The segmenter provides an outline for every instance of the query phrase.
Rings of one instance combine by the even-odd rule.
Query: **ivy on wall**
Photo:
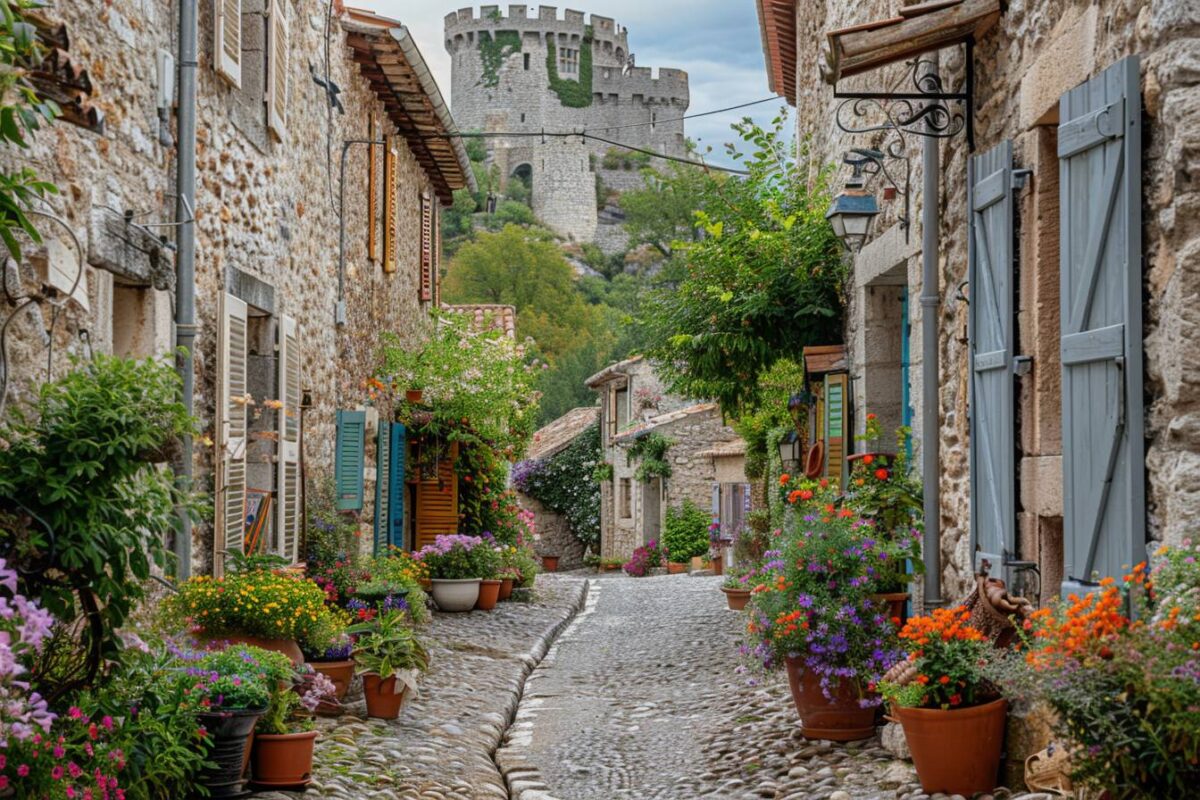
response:
[[[481,85],[492,89],[499,85],[499,70],[505,58],[521,49],[521,41],[519,33],[515,31],[497,31],[494,36],[486,31],[480,31],[478,39],[478,45],[481,57],[482,68]]]
[[[647,482],[656,477],[667,478],[672,475],[672,467],[667,458],[667,452],[676,442],[656,432],[652,432],[635,440],[627,449],[627,462],[631,467],[635,460],[639,461],[634,477],[641,482]]]
[[[547,41],[547,70],[551,89],[559,98],[563,106],[574,108],[583,108],[592,105],[592,39],[590,26],[588,26],[581,44],[579,56],[579,81],[560,78],[557,69],[557,49],[552,39]]]
[[[545,459],[533,459],[520,462],[513,467],[511,478],[512,485],[519,491],[537,500],[549,510],[565,517],[574,536],[586,546],[595,547],[599,544],[601,495],[600,486],[593,477],[602,460],[599,425],[592,425],[563,450]]]

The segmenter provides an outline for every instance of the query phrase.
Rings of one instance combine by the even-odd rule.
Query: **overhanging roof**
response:
[[[769,86],[770,90],[785,97],[789,104],[796,105],[796,81],[797,59],[795,14],[796,0],[756,0]]]
[[[1001,10],[1000,0],[932,0],[928,2],[902,7],[896,17],[860,24],[827,33],[828,46],[821,72],[826,82],[835,85],[840,78],[862,73],[924,53],[934,51],[980,37],[998,21]],[[772,0],[759,0],[764,4]]]
[[[847,370],[846,345],[805,346],[802,351],[802,356],[806,373],[810,375],[816,375]]]
[[[419,163],[429,176],[441,201],[450,204],[453,190],[466,187],[476,189],[468,157],[455,125],[449,110],[433,77],[407,28],[398,22],[364,10],[348,8],[342,23],[354,60],[384,106],[389,117]]]

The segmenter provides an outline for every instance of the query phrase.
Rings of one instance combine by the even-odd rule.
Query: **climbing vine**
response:
[[[484,30],[479,33],[478,44],[482,65],[481,85],[490,88],[495,88],[499,82],[499,70],[505,58],[521,49],[521,42],[519,33],[515,31],[497,31],[494,36]]]
[[[632,465],[635,459],[639,462],[634,476],[638,481],[645,482],[657,477],[668,478],[672,473],[672,468],[666,457],[668,451],[676,442],[656,432],[652,432],[635,440],[627,450],[627,464]]]
[[[533,459],[520,462],[514,466],[511,476],[512,485],[519,491],[539,501],[548,509],[565,517],[574,536],[583,544],[594,547],[599,544],[600,526],[600,485],[592,479],[602,460],[599,425],[592,425],[563,450],[545,459]]]
[[[559,98],[563,106],[574,108],[583,108],[592,105],[592,40],[590,25],[585,30],[585,35],[581,43],[579,57],[579,81],[560,78],[557,69],[556,46],[552,40],[547,42],[547,69],[551,89]]]

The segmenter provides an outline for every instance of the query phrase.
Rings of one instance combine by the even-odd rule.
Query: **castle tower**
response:
[[[565,9],[561,18],[556,7],[540,6],[535,18],[525,5],[511,5],[506,16],[498,6],[482,6],[477,17],[470,7],[445,16],[445,45],[452,58],[452,112],[463,131],[509,132],[520,135],[486,139],[489,156],[506,180],[515,175],[531,175],[533,210],[541,220],[563,235],[582,242],[613,238],[598,228],[597,175],[607,189],[621,191],[641,186],[641,177],[636,170],[605,157],[612,145],[576,137],[541,137],[542,132],[586,131],[610,140],[659,153],[683,157],[687,153],[682,120],[689,103],[687,72],[663,67],[655,78],[652,69],[632,66],[627,32],[610,18]]]

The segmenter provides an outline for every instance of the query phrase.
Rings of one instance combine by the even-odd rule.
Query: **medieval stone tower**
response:
[[[532,208],[541,221],[574,241],[596,242],[609,251],[619,250],[625,241],[618,220],[598,207],[597,176],[607,190],[622,191],[642,185],[639,172],[606,156],[613,145],[579,137],[541,136],[542,132],[586,132],[623,144],[674,156],[686,155],[683,117],[689,105],[688,77],[683,70],[661,68],[656,78],[650,68],[635,67],[626,31],[609,18],[566,9],[561,18],[556,7],[539,6],[535,17],[526,5],[512,5],[505,16],[498,6],[481,6],[478,17],[470,7],[445,16],[445,45],[452,58],[452,112],[461,130],[526,134],[486,139],[489,157],[505,179],[532,177]]]

